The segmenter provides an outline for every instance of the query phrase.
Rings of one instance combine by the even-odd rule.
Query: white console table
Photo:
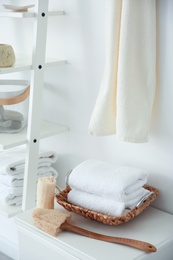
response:
[[[72,214],[72,218],[73,224],[77,225],[89,230],[99,233],[114,236],[118,236],[131,238],[145,241],[150,243],[157,247],[157,253],[146,253],[137,249],[122,245],[115,244],[92,239],[76,234],[65,231],[59,234],[59,236],[55,238],[39,230],[33,225],[32,216],[32,210],[22,213],[15,218],[17,224],[19,236],[20,260],[36,260],[40,259],[45,260],[49,259],[52,260],[116,260],[137,260],[141,259],[150,260],[173,260],[173,216],[157,209],[149,207],[140,215],[128,223],[117,226],[109,226],[104,224],[89,220],[75,214]]]

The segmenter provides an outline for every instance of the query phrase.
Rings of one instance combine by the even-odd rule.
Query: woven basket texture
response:
[[[154,192],[154,195],[150,198],[143,202],[143,204],[138,208],[135,207],[126,213],[120,216],[114,216],[116,217],[106,215],[96,212],[90,210],[70,203],[67,200],[68,193],[71,189],[69,185],[65,190],[64,190],[55,196],[57,203],[64,207],[66,210],[77,214],[89,219],[104,223],[104,224],[111,225],[117,225],[125,223],[133,219],[144,211],[150,204],[152,202],[158,197],[159,193],[157,189],[153,187],[144,184],[144,188],[152,192]]]

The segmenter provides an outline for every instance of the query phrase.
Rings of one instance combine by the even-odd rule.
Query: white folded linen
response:
[[[10,120],[14,121],[12,120],[19,121],[23,121],[24,119],[23,113],[22,115],[20,112],[11,110],[4,109],[4,108],[1,104],[0,106],[0,120],[4,120],[5,121]]]
[[[21,131],[21,130],[26,124],[27,123],[25,119],[24,121],[24,116],[20,113],[16,111],[8,110],[4,109],[4,108],[1,104],[0,106],[0,132],[8,133],[12,133],[16,132]]]
[[[5,133],[14,133],[20,131],[21,131],[24,126],[24,124],[22,122],[18,121],[12,120],[10,125],[6,127],[4,126],[0,126],[0,132]],[[2,125],[2,122],[1,123]]]
[[[23,174],[19,175],[12,176],[10,175],[2,175],[5,177],[9,177],[20,178],[21,176],[21,179],[16,179],[10,178],[12,180],[14,180],[15,184],[9,185],[5,184],[1,182],[1,177],[3,176],[0,176],[0,201],[8,205],[18,205],[22,204],[23,190]],[[41,169],[38,170],[37,176],[37,180],[41,177],[45,177],[50,176],[56,179],[58,175],[57,171],[54,168],[50,167],[46,167],[49,169],[42,169],[42,166]],[[5,179],[9,182],[9,178],[8,178]]]
[[[143,185],[147,183],[148,173],[146,170],[133,167],[129,167],[125,166],[117,168],[113,165],[109,163],[97,160],[88,160],[81,163],[75,167],[69,175],[67,179],[67,183],[72,189],[75,188],[79,190],[98,195],[108,197],[112,197],[117,200],[124,201],[135,198]]]
[[[10,198],[16,196],[22,195],[23,191],[23,187],[13,187],[0,183],[0,200],[2,197],[6,197]]]
[[[155,93],[156,79],[156,0],[150,1],[128,0],[124,1],[118,0],[108,0],[106,4],[106,60],[103,78],[101,86],[91,118],[89,126],[89,133],[95,135],[107,135],[116,134],[121,140],[131,142],[147,142]]]
[[[0,199],[1,202],[7,205],[17,205],[15,206],[23,204],[22,203],[22,195],[18,195],[20,196],[14,196],[12,197],[11,195],[10,199],[8,196],[2,196]]]
[[[21,173],[13,175],[5,174],[0,174],[0,183],[5,184],[9,186],[15,187],[19,187],[23,186],[24,178],[24,171],[21,172]],[[37,179],[41,177],[51,176],[55,178],[55,180],[58,176],[58,172],[52,167],[48,166],[49,167],[45,166],[47,167],[38,167],[37,172]]]
[[[11,126],[12,122],[12,120],[4,120],[6,121],[0,120],[0,128],[6,128]]]
[[[83,207],[90,210],[104,214],[112,216],[120,216],[129,210],[135,207],[142,197],[150,193],[149,191],[143,188],[141,188],[141,194],[140,196],[136,196],[134,199],[125,201],[118,201],[113,198],[114,197],[110,198],[101,196],[81,191],[76,189],[72,189],[68,194],[67,200],[71,203],[78,206]]]
[[[16,174],[21,173],[25,167],[26,147],[24,146],[20,146],[10,149],[9,149],[6,151],[0,152],[0,159],[1,157],[0,164],[0,174]],[[38,156],[38,163],[40,167],[42,163],[48,163],[49,165],[53,163],[57,160],[57,156],[56,156],[55,152],[51,151],[42,151],[44,152],[40,152]]]

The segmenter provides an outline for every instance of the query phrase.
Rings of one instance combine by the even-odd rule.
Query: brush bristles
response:
[[[45,209],[37,208],[33,211],[32,216],[34,221],[34,225],[45,232],[53,236],[57,236],[61,231],[60,227],[66,220],[70,218],[70,213],[60,210],[49,209]]]

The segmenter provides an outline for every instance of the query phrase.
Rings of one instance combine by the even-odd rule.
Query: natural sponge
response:
[[[55,194],[56,180],[51,176],[47,177],[43,177],[38,179],[37,188],[37,208],[49,209],[53,209],[54,207],[54,198]]]
[[[36,226],[45,232],[53,236],[57,236],[61,231],[60,227],[66,220],[70,218],[70,213],[60,210],[46,209],[36,208],[33,212],[33,214],[32,214],[35,226]]]

